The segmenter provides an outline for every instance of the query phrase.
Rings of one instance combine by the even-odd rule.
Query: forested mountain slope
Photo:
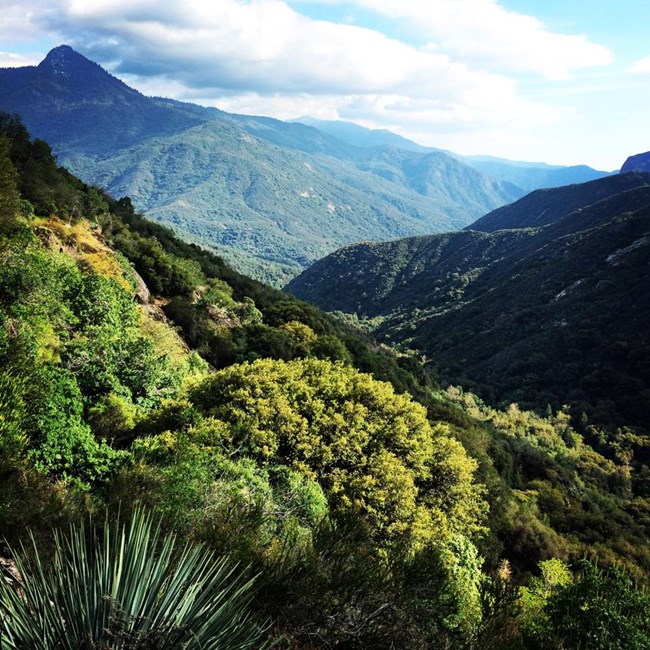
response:
[[[539,191],[478,221],[475,230],[344,248],[320,261],[287,286],[291,292],[328,310],[353,313],[366,320],[380,338],[423,353],[446,381],[460,382],[492,401],[515,401],[541,409],[571,404],[577,417],[583,412],[605,426],[630,425],[650,430],[648,395],[650,358],[650,302],[647,295],[650,247],[650,176],[632,173],[571,187]]]
[[[49,142],[60,162],[88,183],[102,186],[117,196],[129,195],[137,207],[189,239],[225,253],[240,266],[278,283],[336,247],[359,240],[376,240],[462,228],[490,210],[523,195],[520,189],[489,179],[445,154],[414,153],[405,161],[403,153],[390,149],[378,152],[359,149],[308,126],[264,118],[230,115],[221,111],[170,100],[145,97],[65,45],[54,49],[37,67],[0,70],[0,110],[19,114],[33,133]]]
[[[534,191],[517,201],[487,214],[470,225],[466,229],[490,232],[506,229],[531,228],[548,225],[607,198],[615,196],[633,188],[647,186],[649,182],[647,174],[634,172],[612,176],[582,184]]]
[[[515,407],[499,412],[459,389],[440,390],[414,357],[398,355],[314,307],[235,272],[219,258],[175,237],[169,230],[138,215],[127,197],[119,200],[86,185],[56,165],[46,142],[30,140],[21,123],[0,115],[0,529],[9,546],[0,543],[0,635],[13,649],[34,646],[23,639],[52,639],[51,623],[66,638],[82,629],[124,646],[180,634],[199,639],[185,623],[170,631],[149,609],[170,584],[152,581],[149,560],[189,558],[154,552],[171,531],[184,540],[241,564],[237,572],[225,574],[227,593],[241,589],[256,621],[269,620],[267,636],[289,650],[330,647],[441,649],[460,647],[509,650],[576,647],[593,638],[593,618],[569,625],[573,611],[597,611],[602,618],[598,647],[643,648],[649,638],[650,599],[642,586],[650,576],[648,471],[620,447],[603,441],[604,455],[593,450],[561,410],[543,418]],[[115,517],[130,519],[143,508],[162,518],[162,527],[138,558],[148,569],[129,575],[133,593],[107,599],[90,568],[102,553],[69,556],[51,530],[68,527],[84,541],[80,523],[91,517],[100,539],[121,540]],[[36,573],[60,586],[42,599],[17,622],[21,578],[4,572],[15,556],[35,547],[46,570]],[[99,602],[113,608],[108,630],[87,617]],[[226,622],[251,621],[229,606],[222,609]],[[195,610],[190,589],[173,613]],[[229,582],[238,571],[255,586]],[[75,590],[66,579],[74,573],[85,587]],[[120,566],[109,564],[102,576],[119,575]],[[141,628],[124,613],[143,615]],[[617,628],[605,625],[617,611]]]
[[[621,169],[621,173],[625,173],[633,171],[650,172],[650,152],[645,152],[628,157]]]

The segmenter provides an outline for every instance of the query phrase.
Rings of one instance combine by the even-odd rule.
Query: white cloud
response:
[[[35,23],[35,17],[39,15],[42,4],[36,1],[24,3],[0,0],[0,38],[4,41],[15,39],[35,37],[40,32],[40,28]]]
[[[326,119],[349,119],[374,128],[388,128],[430,144],[453,148],[453,142],[469,143],[509,137],[514,141],[528,127],[566,120],[571,111],[521,97],[516,83],[517,73],[531,72],[552,79],[563,79],[582,67],[607,63],[612,54],[582,36],[554,34],[534,18],[507,11],[493,0],[346,0],[346,4],[373,11],[401,24],[400,31],[414,36],[409,43],[361,26],[361,17],[339,23],[310,19],[298,11],[301,0],[127,0],[0,0],[0,36],[7,38],[14,23],[23,35],[47,34],[68,43],[144,92],[214,105],[233,112],[267,114],[284,119],[307,114]],[[317,0],[322,3],[337,3],[345,0]],[[346,5],[345,16],[355,13]]]
[[[183,4],[150,0],[59,0],[59,11],[43,16],[53,28],[68,35],[76,45],[93,58],[116,64],[111,67],[115,73],[145,80],[140,86],[156,86],[160,91],[167,82],[168,94],[187,97],[215,97],[251,93],[272,96],[279,93],[303,100],[305,95],[339,96],[338,104],[347,106],[346,97],[370,96],[364,105],[380,114],[413,114],[413,105],[427,106],[414,113],[443,123],[455,119],[465,124],[481,120],[481,115],[493,119],[511,119],[515,112],[525,108],[532,115],[531,106],[517,97],[514,83],[506,77],[474,69],[432,49],[423,50],[363,27],[308,19],[280,0],[187,0]]]
[[[434,83],[452,95],[463,86],[482,81],[483,73],[470,73],[464,65],[451,62],[447,56],[420,50],[366,28],[307,19],[279,0],[254,0],[247,4],[236,0],[222,0],[212,3],[190,0],[175,10],[170,3],[164,11],[147,0],[104,0],[96,5],[76,0],[70,6],[68,15],[76,41],[90,53],[96,52],[105,58],[114,59],[125,53],[117,71],[148,76],[163,73],[196,88],[226,88],[278,92],[388,92],[400,89],[417,93]]]
[[[613,61],[613,55],[606,47],[590,42],[586,36],[561,34],[550,31],[537,18],[506,10],[496,0],[325,0],[330,4],[348,2],[390,18],[402,21],[423,39],[429,41],[428,48],[432,51],[443,52],[459,60],[478,67],[495,71],[535,72],[547,78],[556,80],[569,78],[573,70],[607,64]],[[296,0],[298,4],[310,0]],[[320,4],[323,0],[311,0]]]
[[[425,134],[426,143],[433,144],[439,136],[454,133],[471,133],[474,138],[484,130],[503,127],[510,129],[527,126],[546,124],[571,117],[571,112],[550,106],[533,104],[512,96],[499,103],[486,98],[479,104],[473,105],[443,102],[436,99],[418,98],[397,94],[331,95],[261,95],[257,93],[244,93],[220,97],[213,102],[219,109],[235,113],[271,115],[280,119],[290,119],[304,115],[330,120],[340,120],[352,121],[370,128],[387,128],[404,135]]]
[[[635,62],[628,70],[633,74],[646,75],[650,75],[650,55]]]
[[[42,55],[38,54],[19,54],[10,52],[0,51],[0,67],[19,67],[37,65],[42,59]]]

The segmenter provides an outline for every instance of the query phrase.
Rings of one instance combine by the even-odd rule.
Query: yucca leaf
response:
[[[24,549],[16,554],[16,564],[23,577],[24,585],[19,591],[0,581],[0,647],[4,650],[142,650],[146,648],[198,650],[259,650],[269,646],[264,640],[266,629],[254,621],[249,610],[252,581],[244,581],[237,567],[200,545],[180,542],[175,536],[163,536],[160,522],[136,506],[129,522],[106,523],[101,533],[96,527],[72,526],[67,534],[54,533],[54,559],[46,565],[33,539],[31,554]]]

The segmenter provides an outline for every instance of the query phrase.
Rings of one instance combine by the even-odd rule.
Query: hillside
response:
[[[221,111],[170,100],[145,97],[65,45],[52,50],[39,66],[0,70],[0,110],[19,114],[33,134],[49,142],[61,163],[89,184],[101,186],[116,196],[129,195],[138,210],[145,210],[153,219],[172,226],[180,235],[227,255],[237,265],[278,284],[335,248],[359,240],[377,240],[462,228],[490,210],[521,196],[520,189],[489,179],[444,154],[412,154],[407,162],[400,151],[367,152],[305,125],[255,117],[230,115]]]
[[[147,570],[126,576],[134,591],[110,597],[87,568],[101,553],[69,555],[60,535],[70,530],[84,541],[83,522],[121,546],[118,521],[132,521],[143,508],[162,524],[147,552],[137,556],[148,568],[158,538],[192,544],[191,553],[211,553],[209,565],[239,561],[238,571],[225,570],[226,587],[244,594],[243,609],[223,611],[237,621],[270,621],[256,628],[291,650],[353,646],[377,649],[472,647],[508,649],[566,647],[565,618],[552,612],[557,602],[579,602],[597,567],[587,560],[571,571],[568,563],[586,556],[610,568],[595,574],[608,591],[598,595],[598,611],[633,600],[635,616],[623,619],[645,643],[646,594],[629,576],[645,584],[650,572],[646,471],[604,442],[605,457],[586,443],[562,410],[543,418],[515,407],[499,412],[459,388],[441,390],[413,356],[398,355],[312,306],[233,271],[221,258],[177,238],[171,231],[136,214],[129,198],[115,199],[88,186],[57,165],[46,142],[31,140],[20,122],[0,114],[0,529],[10,546],[0,545],[0,634],[17,648],[34,647],[30,640],[72,635],[140,643],[143,635],[121,613],[129,606],[148,614],[162,584]],[[29,559],[21,577],[12,572],[24,542],[47,567],[36,578],[63,582],[45,600],[25,609],[19,580],[32,580]],[[107,603],[113,614],[100,629],[88,618],[98,603]],[[149,614],[142,622],[152,639],[169,632]],[[205,614],[196,629],[185,624],[171,631],[197,639]],[[193,603],[189,588],[173,611],[184,615]],[[572,638],[587,639],[589,627],[572,628]],[[71,587],[68,579],[77,570],[83,589]],[[100,575],[123,575],[119,562]],[[48,625],[32,612],[46,609]],[[99,594],[92,604],[78,594]]]
[[[551,224],[601,200],[624,193],[626,190],[647,185],[647,174],[631,173],[615,175],[587,183],[534,191],[517,201],[487,214],[470,225],[467,229],[494,232],[498,230],[518,228],[534,228]]]
[[[303,116],[294,121],[320,129],[319,130],[351,145],[362,148],[371,148],[388,146],[412,152],[428,153],[442,150],[420,145],[413,141],[385,129],[369,129],[351,122],[316,119],[308,116]]]
[[[650,152],[645,152],[628,157],[621,169],[621,173],[625,173],[633,171],[650,172]]]
[[[380,338],[423,353],[445,381],[462,383],[493,402],[517,402],[540,409],[571,404],[577,417],[582,412],[601,425],[631,425],[649,431],[648,407],[650,308],[647,294],[650,223],[650,176],[636,173],[607,178],[586,184],[537,192],[476,222],[475,230],[345,248],[321,260],[287,286],[289,291],[326,309],[358,314]]]

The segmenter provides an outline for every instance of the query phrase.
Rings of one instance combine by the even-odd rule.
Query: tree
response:
[[[430,426],[423,407],[413,402],[409,396],[396,394],[391,386],[339,363],[313,359],[284,362],[267,359],[231,367],[212,376],[193,392],[191,400],[215,421],[214,435],[235,454],[250,456],[263,465],[287,465],[321,484],[334,512],[356,513],[370,524],[379,547],[418,549],[433,541],[447,541],[456,533],[472,536],[480,527],[484,505],[479,487],[472,482],[476,465],[442,425]],[[209,419],[202,429],[209,429]]]
[[[11,229],[20,210],[20,195],[18,189],[18,174],[11,160],[10,155],[11,143],[6,135],[0,135],[0,232],[6,232]]]
[[[538,620],[533,622],[528,647],[549,649],[580,648],[587,650],[643,650],[650,647],[650,594],[647,590],[637,587],[630,578],[617,569],[601,569],[590,561],[584,560],[579,564],[576,578],[572,581],[560,580],[547,597]]]

